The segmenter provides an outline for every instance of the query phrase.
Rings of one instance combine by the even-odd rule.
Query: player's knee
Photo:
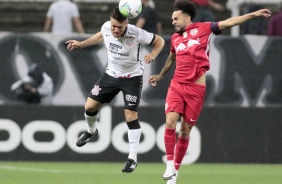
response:
[[[173,121],[169,119],[167,119],[166,122],[166,127],[169,129],[175,129],[176,127],[176,122]]]
[[[137,112],[126,109],[125,112],[125,116],[126,122],[130,122],[137,119],[138,117],[138,116]]]
[[[188,139],[190,135],[190,131],[179,131],[178,136],[183,139]]]
[[[100,102],[93,100],[89,98],[88,98],[87,102],[85,104],[84,108],[86,112],[94,112],[99,110],[99,109],[102,105]]]
[[[86,112],[94,112],[98,110],[98,108],[94,106],[90,105],[86,103],[84,107]]]

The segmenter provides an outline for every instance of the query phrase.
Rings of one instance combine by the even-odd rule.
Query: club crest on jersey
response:
[[[100,93],[98,92],[102,89],[98,86],[100,85],[95,85],[93,89],[91,91],[92,95],[96,96]]]
[[[198,30],[199,29],[195,28],[191,30],[190,29],[190,33],[193,37],[194,36],[198,34]]]
[[[134,38],[130,37],[128,38],[127,39],[126,43],[128,46],[132,46],[134,42]]]

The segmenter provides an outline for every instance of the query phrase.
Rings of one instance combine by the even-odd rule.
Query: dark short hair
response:
[[[125,22],[123,21],[127,20],[127,18],[121,14],[118,7],[114,8],[111,12],[110,17],[114,19],[120,23]]]
[[[175,2],[174,7],[174,11],[179,11],[179,10],[186,14],[188,14],[191,18],[192,21],[195,18],[196,14],[197,10],[196,12],[196,8],[195,4],[187,0],[179,0]]]

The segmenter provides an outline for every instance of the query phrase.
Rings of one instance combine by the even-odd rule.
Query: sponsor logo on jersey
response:
[[[118,51],[122,49],[122,46],[112,43],[110,43],[109,46],[109,52],[114,55],[121,56],[129,56],[129,54],[127,53],[122,53]]]
[[[112,43],[109,44],[109,49],[116,51],[119,51],[117,50],[122,49],[122,46]]]
[[[183,43],[181,43],[177,46],[175,50],[176,50],[176,53],[179,51],[185,50],[190,48],[191,47],[195,45],[200,45],[200,43],[199,38],[195,39],[189,39],[187,45],[187,46]]]
[[[136,103],[137,101],[137,96],[135,96],[127,94],[126,97],[126,101]]]
[[[180,43],[175,50],[176,50],[176,53],[179,51],[186,49],[186,46],[182,43]]]
[[[190,46],[191,47],[195,45],[200,45],[200,43],[199,38],[195,39],[189,39],[187,46],[189,50]]]

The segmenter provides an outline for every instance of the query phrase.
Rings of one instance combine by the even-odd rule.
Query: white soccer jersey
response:
[[[124,35],[120,38],[116,38],[112,35],[110,25],[110,21],[108,21],[102,26],[101,30],[102,36],[103,34],[104,43],[108,51],[108,65],[106,71],[107,74],[113,77],[118,78],[126,78],[143,75],[144,69],[143,58],[139,58],[141,46],[142,43],[147,44],[151,44],[154,39],[154,34],[141,29],[133,25],[129,24],[128,25]]]

